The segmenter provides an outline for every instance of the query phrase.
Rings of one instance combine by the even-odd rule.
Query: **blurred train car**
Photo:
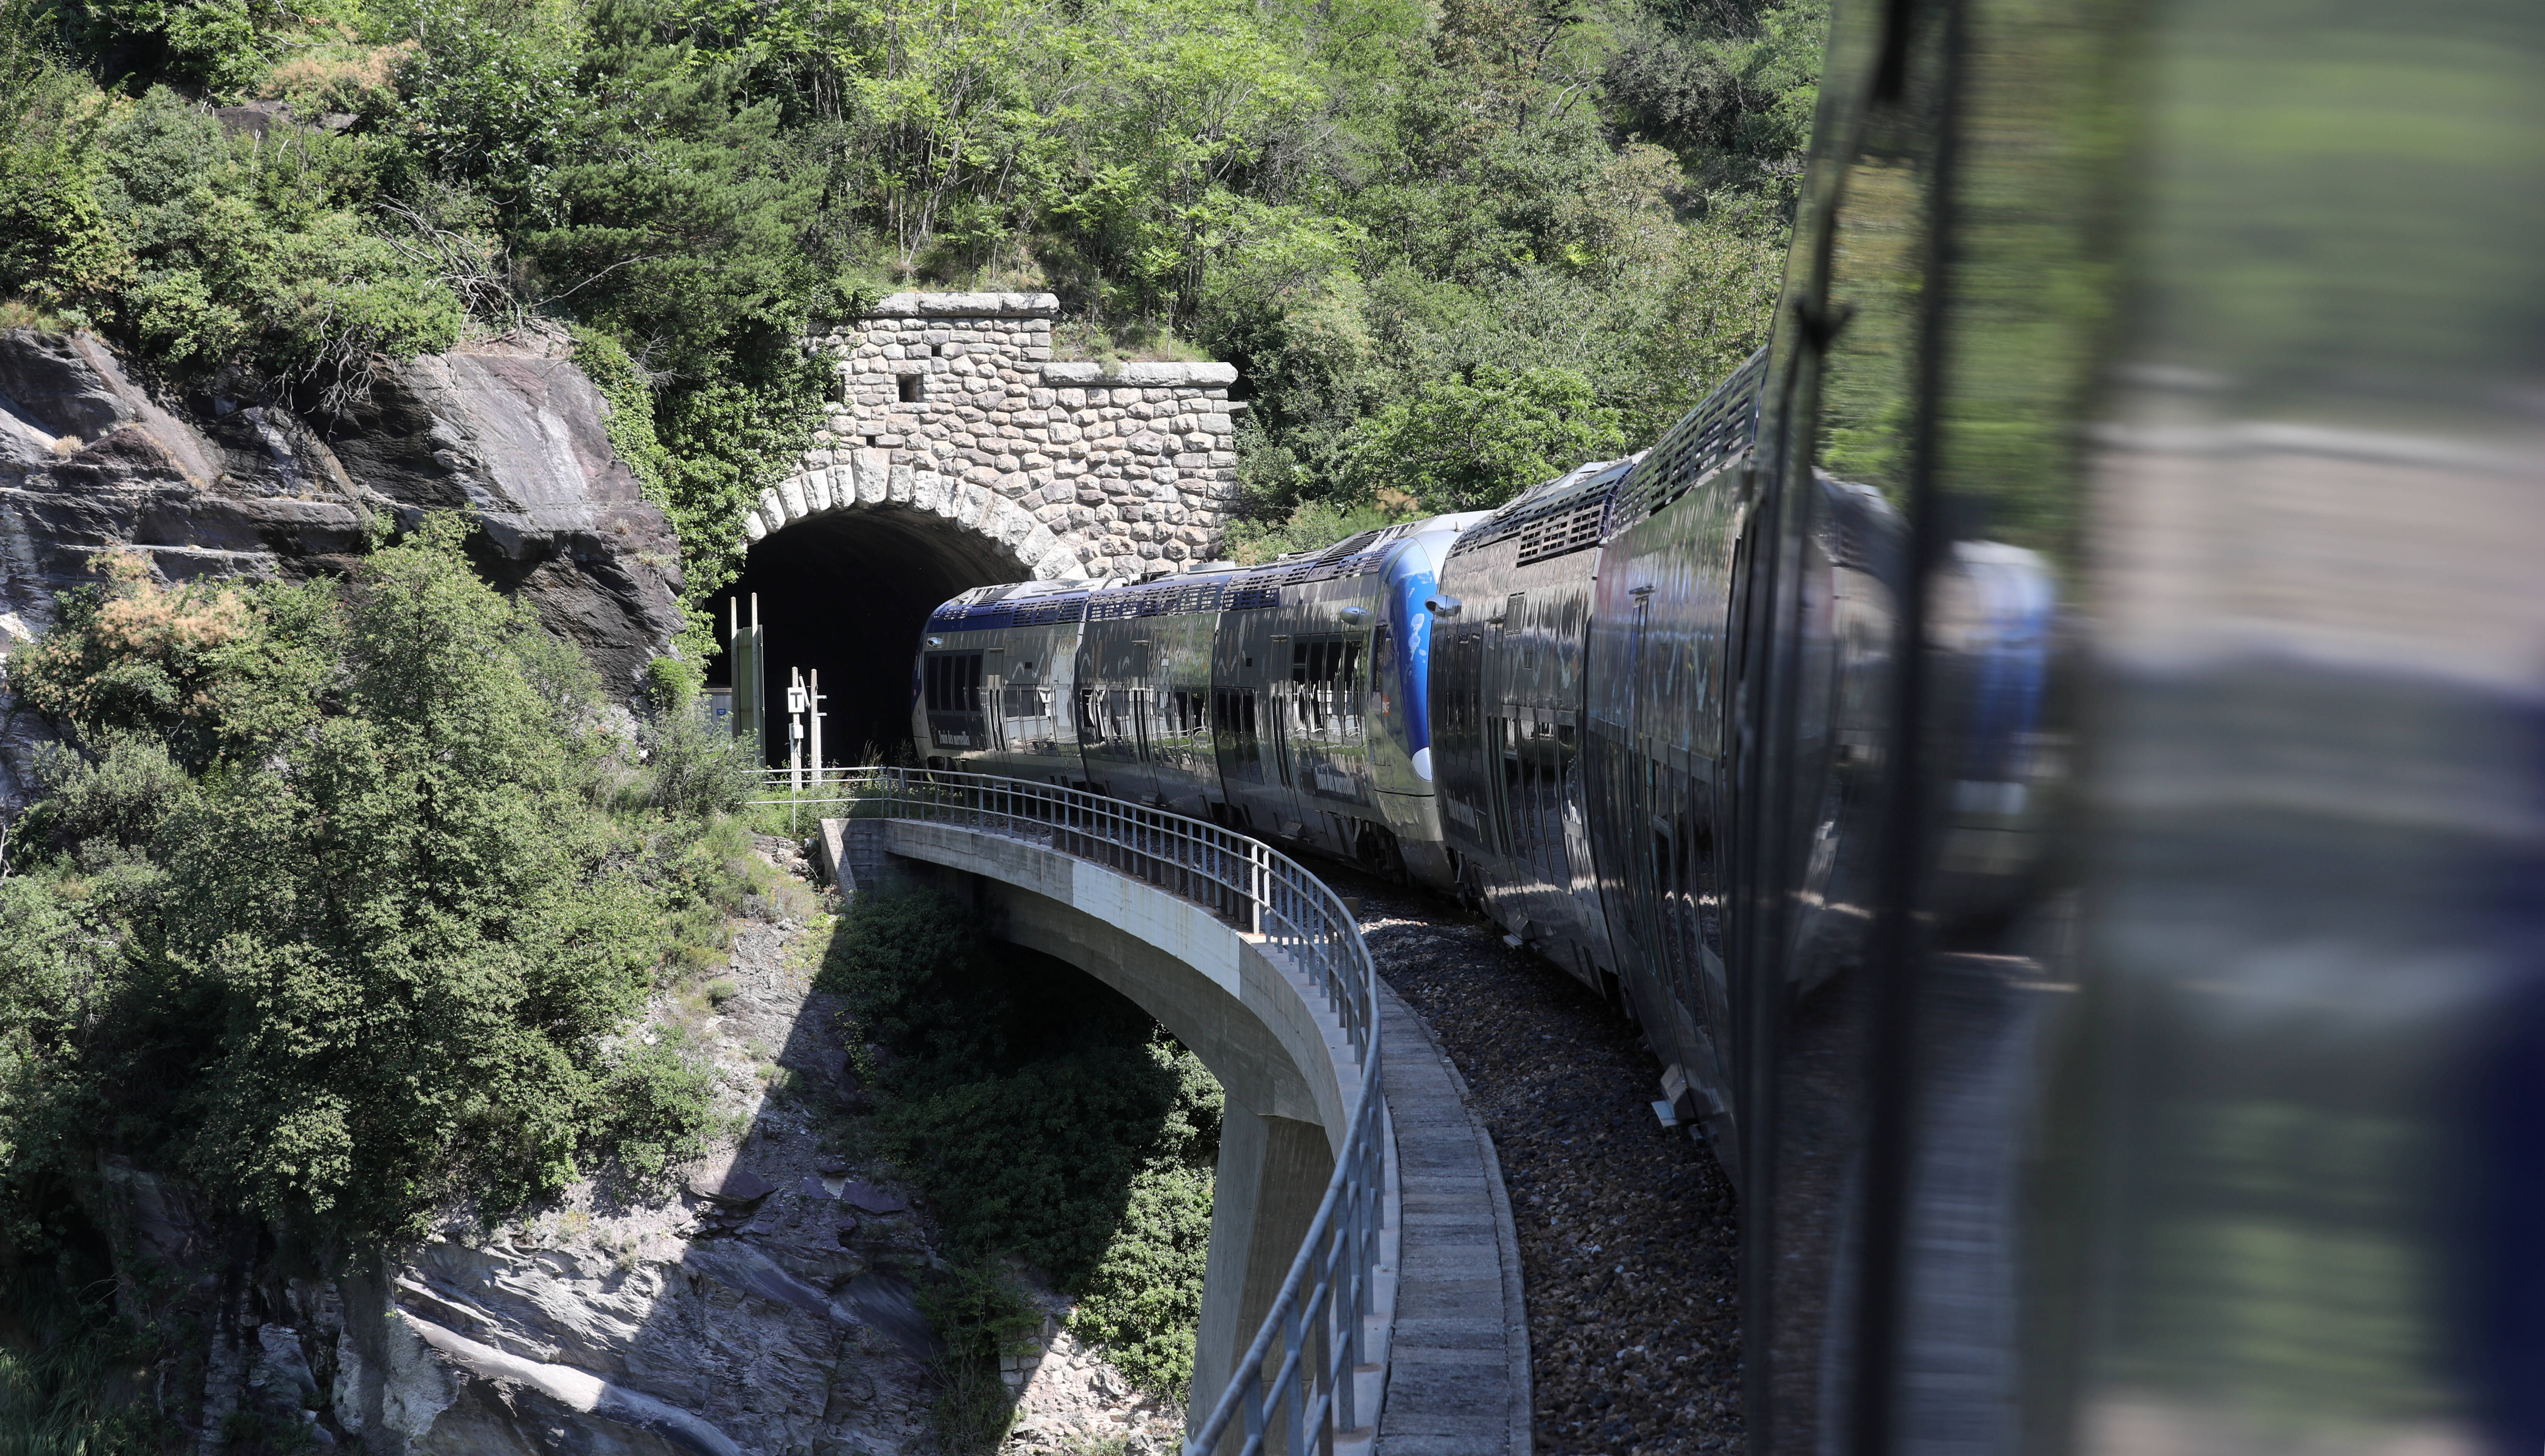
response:
[[[2159,7],[2083,0],[1839,0],[1776,323],[1765,351],[1632,469],[1609,506],[1590,619],[1587,793],[1618,968],[1690,1013],[1695,1037],[1629,994],[1688,1094],[1659,1109],[1711,1127],[1741,1185],[1747,1448],[1782,1452],[2536,1452],[2545,1428],[2545,9],[2481,0],[2409,7],[2249,0]]]
[[[1745,1448],[1755,1452],[2535,1453],[2545,1433],[2545,8],[2489,0],[2401,7],[2267,0],[2150,7],[2103,0],[1837,0],[1780,304],[1766,346],[1639,459],[1586,467],[1528,493],[1431,555],[1425,612],[1369,587],[1368,540],[1221,582],[1210,685],[1222,819],[1459,888],[1637,1019],[1666,1067],[1657,1116],[1706,1135],[1740,1186]],[[988,765],[993,724],[958,713],[975,669],[923,663],[919,726],[947,760]],[[1351,688],[1383,650],[1412,713],[1384,731],[1353,724]],[[1410,647],[1430,622],[1437,744],[1422,733]],[[1234,602],[1286,571],[1302,578],[1278,613]],[[951,617],[931,624],[930,654],[987,651]]]

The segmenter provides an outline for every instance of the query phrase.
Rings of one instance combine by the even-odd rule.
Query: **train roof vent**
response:
[[[940,630],[983,630],[1080,621],[1090,595],[1085,589],[1027,596],[1014,595],[1001,600],[966,603],[962,597],[946,604],[930,615],[929,628]]]
[[[1451,554],[1465,553],[1518,536],[1520,566],[1593,546],[1601,539],[1611,500],[1633,461],[1593,461],[1527,493],[1456,538]]]
[[[1089,609],[1088,620],[1098,621],[1220,609],[1226,579],[1215,577],[1207,579],[1172,578],[1107,595],[1095,602]]]
[[[1604,533],[1614,533],[1653,514],[1747,451],[1756,441],[1761,398],[1766,376],[1766,350],[1763,347],[1671,430],[1630,474],[1610,514]]]
[[[1386,530],[1371,530],[1350,538],[1311,556],[1285,558],[1253,570],[1229,583],[1228,590],[1218,605],[1220,610],[1244,610],[1278,606],[1281,588],[1358,575],[1385,563],[1393,551]]]

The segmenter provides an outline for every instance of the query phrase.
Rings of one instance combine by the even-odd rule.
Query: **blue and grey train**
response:
[[[913,731],[928,764],[1080,787],[1196,817],[1436,885],[1451,883],[1434,794],[1435,758],[1428,687],[1438,563],[1471,516],[1447,516],[1363,532],[1324,550],[1246,570],[1219,563],[1144,582],[1040,582],[973,589],[932,613],[918,660]]]
[[[1664,1063],[1662,1117],[1703,1129],[1738,1174],[1718,844],[1732,545],[1725,527],[1756,434],[1763,353],[1647,454],[1581,466],[1496,510],[1409,522],[1251,569],[1216,563],[1136,582],[1052,581],[975,588],[935,610],[918,658],[913,730],[929,765],[1078,787],[1197,817],[1461,896],[1635,1018]],[[1826,786],[1812,828],[1796,976],[1814,985],[1863,950],[1871,770],[1879,762],[1902,545],[1898,514],[1875,490],[1817,477],[1830,527],[1804,543],[1809,703],[1791,749]],[[1947,821],[1961,837],[1998,835],[1985,868],[2001,879],[2019,861],[2035,803],[2029,784],[2053,592],[2039,556],[2002,543],[1970,543],[1947,596],[1973,604],[1952,637],[1974,761]],[[1634,526],[1656,517],[1702,547],[1674,538],[1643,552]]]
[[[1765,349],[1640,457],[1577,469],[1481,518],[1419,523],[1297,560],[1128,585],[987,588],[945,607],[921,657],[923,753],[969,767],[1097,785],[1459,891],[1636,1018],[1666,1069],[1658,1115],[1703,1131],[1739,1186],[1745,1446],[1752,1452],[2537,1451],[2545,1442],[2545,7],[2495,0],[2381,6],[2331,0],[1837,0],[1774,321]]]

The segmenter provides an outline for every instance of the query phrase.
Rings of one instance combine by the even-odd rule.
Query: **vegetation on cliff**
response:
[[[703,1130],[705,1075],[667,1050],[621,1041],[713,876],[693,863],[701,835],[695,815],[654,807],[656,779],[696,770],[669,761],[636,769],[580,659],[468,572],[455,519],[435,517],[412,539],[375,550],[346,582],[157,588],[134,558],[106,558],[107,585],[66,604],[61,627],[9,662],[11,686],[66,734],[48,761],[48,792],[15,828],[0,906],[0,1231],[21,1257],[73,1231],[77,1184],[109,1154],[184,1176],[325,1261],[365,1257],[457,1205],[500,1215],[609,1163],[638,1180],[658,1173]]]
[[[1000,1297],[1001,1260],[1021,1257],[1077,1303],[1073,1327],[1140,1387],[1180,1403],[1190,1383],[1209,1231],[1211,1182],[1219,1136],[1221,1090],[1192,1053],[1166,1036],[1140,1008],[1068,965],[989,940],[960,905],[932,890],[859,897],[834,930],[818,983],[848,999],[861,1074],[877,1094],[873,1128],[882,1150],[920,1181],[945,1230],[945,1250],[967,1271],[941,1301],[940,1324],[955,1343],[995,1341],[1011,1304]],[[992,1359],[971,1362],[986,1383],[969,1402],[955,1380],[945,1420],[965,1447],[1003,1431],[1009,1404]]]
[[[570,324],[613,401],[650,427],[613,431],[680,526],[696,602],[735,569],[738,515],[812,438],[826,377],[797,344],[808,327],[897,285],[1054,287],[1072,321],[1062,334],[1092,352],[1210,350],[1241,364],[1257,405],[1240,450],[1262,549],[1350,515],[1489,503],[1537,475],[1647,441],[1762,337],[1811,105],[1824,0],[937,0],[924,4],[782,0],[4,0],[0,24],[0,297],[17,317],[93,325],[173,377],[286,396],[321,417],[363,389],[374,364],[542,316]],[[1392,452],[1410,439],[1448,461],[1400,475]]]

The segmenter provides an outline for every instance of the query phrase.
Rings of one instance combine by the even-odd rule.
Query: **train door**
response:
[[[1524,610],[1524,595],[1508,597],[1503,611],[1491,619],[1481,645],[1483,670],[1478,675],[1478,690],[1482,700],[1482,721],[1489,765],[1488,783],[1490,825],[1484,837],[1508,874],[1515,854],[1514,804],[1519,798],[1520,733],[1513,712],[1513,668],[1511,657],[1517,615]]]
[[[1081,657],[1083,670],[1077,696],[1082,749],[1090,777],[1103,792],[1137,802],[1151,802],[1156,791],[1149,766],[1149,669],[1152,655],[1146,619],[1131,617],[1090,624]]]
[[[1267,654],[1284,645],[1267,636],[1273,613],[1258,608],[1223,613],[1211,649],[1213,750],[1218,762],[1219,788],[1229,806],[1228,819],[1234,826],[1259,835],[1275,833],[1287,806],[1287,796],[1281,791],[1276,724],[1281,705],[1269,681]]]
[[[1514,804],[1515,853],[1529,880],[1549,893],[1569,887],[1564,837],[1564,784],[1573,745],[1571,727],[1563,722],[1548,682],[1560,676],[1553,630],[1564,596],[1560,589],[1511,597],[1506,614],[1516,636],[1512,699],[1519,774]],[[1534,914],[1541,919],[1563,914],[1563,908],[1547,903]]]
[[[1297,741],[1297,788],[1310,797],[1368,807],[1363,705],[1363,644],[1356,635],[1323,634],[1299,637],[1290,644],[1288,676]]]
[[[982,699],[984,654],[978,650],[925,653],[922,666],[923,695],[927,710],[931,744],[934,749],[979,752],[988,746]]]

